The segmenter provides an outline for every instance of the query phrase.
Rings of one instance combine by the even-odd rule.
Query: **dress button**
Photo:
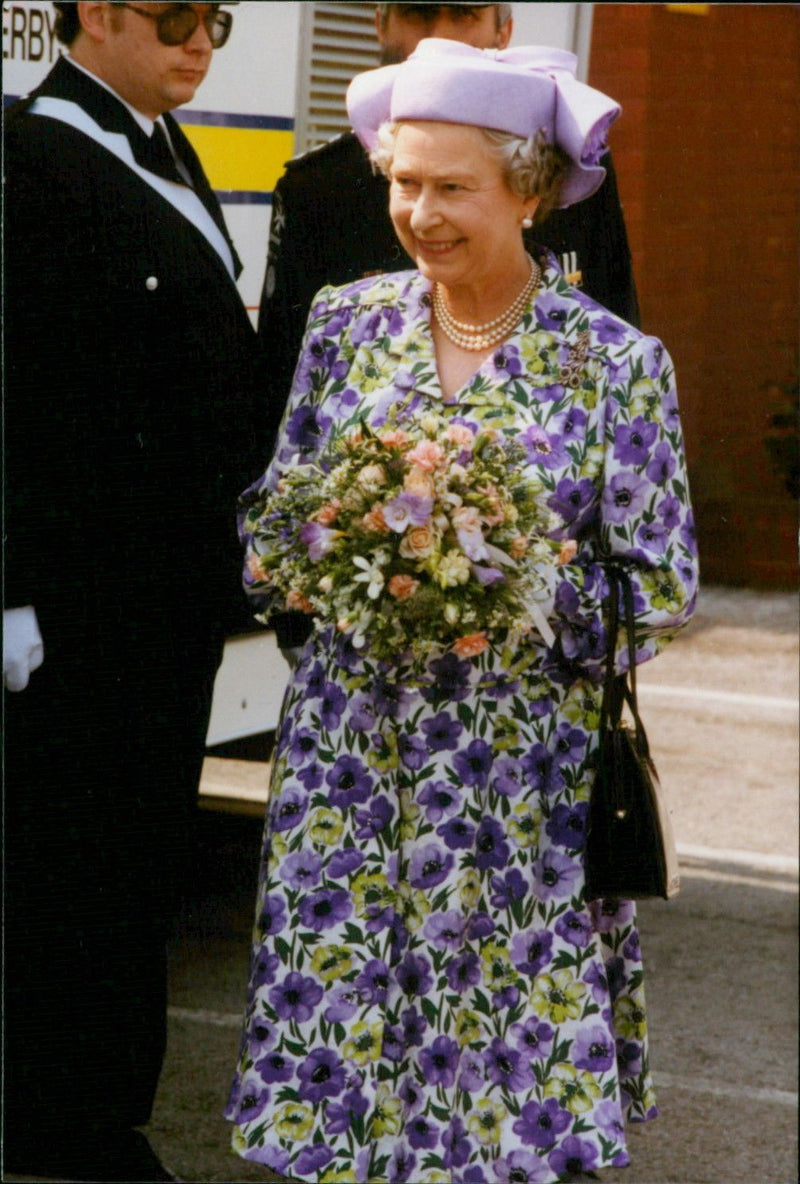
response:
[[[146,279],[145,284],[147,290],[152,291],[156,290],[159,284],[159,279],[155,276],[150,276]]]

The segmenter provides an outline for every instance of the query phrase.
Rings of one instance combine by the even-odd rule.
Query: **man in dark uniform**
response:
[[[308,312],[314,295],[325,283],[346,284],[374,272],[403,270],[415,266],[398,242],[388,212],[388,181],[373,172],[367,156],[354,134],[350,132],[289,162],[274,191],[268,255],[257,332],[266,369],[269,448],[273,443],[289,393]],[[571,281],[628,322],[638,326],[638,307],[626,232],[611,155],[607,154],[602,162],[608,173],[602,186],[591,198],[563,210],[556,210],[524,236],[530,245],[537,242],[552,249]],[[513,26],[510,4],[468,4],[452,5],[389,3],[376,5],[376,28],[383,64],[404,60],[424,36],[446,37],[484,48],[506,48]],[[301,614],[284,614],[273,621],[281,648],[287,651],[300,644],[308,634],[309,624]]]
[[[4,165],[6,537],[4,639],[5,729],[4,1168],[12,1172],[102,1181],[172,1179],[138,1129],[149,1119],[166,1046],[166,931],[185,875],[214,680],[226,635],[245,618],[234,511],[238,492],[263,469],[255,334],[235,283],[240,267],[217,201],[195,153],[169,111],[192,98],[233,19],[218,3],[57,3],[60,38],[70,47],[40,87],[6,113]]]

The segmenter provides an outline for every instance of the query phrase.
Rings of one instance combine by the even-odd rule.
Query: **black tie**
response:
[[[166,134],[160,124],[155,122],[152,136],[148,138],[145,134],[132,140],[132,146],[135,158],[140,165],[155,174],[167,180],[186,186],[187,182],[178,169],[174,157],[167,140]]]

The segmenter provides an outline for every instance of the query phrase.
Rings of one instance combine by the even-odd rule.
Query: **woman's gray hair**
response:
[[[562,149],[547,142],[541,132],[526,138],[511,133],[482,127],[478,129],[484,136],[491,153],[495,157],[512,192],[523,198],[538,197],[539,203],[533,219],[540,223],[552,210],[557,202],[569,163],[569,157]],[[374,169],[389,178],[394,156],[396,137],[400,124],[388,121],[379,126],[377,143],[369,154]]]

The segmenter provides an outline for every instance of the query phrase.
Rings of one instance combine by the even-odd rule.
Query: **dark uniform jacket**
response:
[[[258,326],[261,357],[265,368],[269,452],[272,448],[288,396],[312,298],[324,284],[345,284],[375,272],[403,270],[415,266],[398,242],[388,211],[388,180],[373,172],[367,155],[352,132],[289,162],[274,192],[269,248]],[[525,235],[529,251],[537,243],[552,249],[570,280],[623,319],[638,327],[639,314],[629,249],[613,164],[609,153],[603,160],[608,175],[599,190],[590,198],[566,209],[554,211]],[[308,635],[309,625],[299,614],[281,614],[272,622],[283,647],[300,643]]]
[[[236,497],[264,457],[256,445],[255,336],[238,291],[216,251],[194,225],[112,153],[69,124],[29,112],[38,95],[70,99],[103,124],[112,106],[132,125],[136,123],[117,100],[63,58],[38,90],[5,113],[5,310],[7,497],[6,607],[33,603],[50,644],[76,609],[101,619],[114,603],[137,615],[155,602],[172,629],[187,609],[221,630],[239,602],[234,510]],[[195,190],[225,223],[198,159],[175,121],[166,116],[172,138],[195,182]]]
[[[235,517],[237,495],[264,468],[262,396],[254,379],[256,335],[230,272],[198,228],[107,148],[65,122],[29,110],[39,95],[75,102],[98,123],[134,138],[143,134],[121,102],[62,58],[39,89],[6,112],[4,153],[5,469],[5,607],[35,606],[44,640],[44,663],[23,692],[7,696],[5,716],[6,978],[6,1136],[37,1140],[37,1117],[58,1097],[56,1121],[77,1132],[89,1121],[136,1125],[147,1121],[161,1062],[165,1023],[163,926],[174,901],[173,869],[180,865],[197,790],[214,680],[225,634],[247,618]],[[166,118],[172,140],[202,200],[222,228],[221,211],[194,152],[174,120]],[[58,1017],[48,1036],[48,1070],[30,1054],[54,999]]]

